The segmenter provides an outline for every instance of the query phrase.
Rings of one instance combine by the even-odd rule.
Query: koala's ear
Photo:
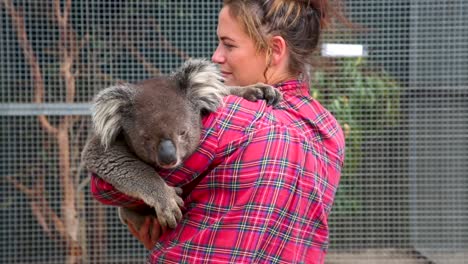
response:
[[[213,112],[222,104],[222,97],[228,94],[228,91],[223,83],[220,73],[215,64],[207,60],[201,59],[188,59],[177,71],[172,74],[181,90],[186,91],[187,97],[201,113],[209,112]]]
[[[123,119],[125,118],[124,113],[131,113],[135,96],[137,91],[136,87],[130,84],[120,84],[115,86],[109,87],[99,92],[95,97],[92,109],[92,119],[96,135],[100,138],[101,144],[107,149],[111,143],[115,141],[122,128]]]

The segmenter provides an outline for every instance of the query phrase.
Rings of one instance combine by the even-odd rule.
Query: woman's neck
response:
[[[275,75],[267,78],[266,83],[272,85],[284,82],[289,80],[298,79],[300,78],[300,74],[296,74],[284,73],[285,74]]]

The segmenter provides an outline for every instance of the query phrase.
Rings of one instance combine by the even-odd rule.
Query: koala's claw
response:
[[[262,88],[264,94],[264,98],[267,102],[268,105],[276,106],[282,99],[282,95],[280,91],[278,89],[271,86],[266,87]]]
[[[173,187],[177,195],[181,196],[183,193],[183,192],[182,188],[178,187]],[[182,198],[181,201],[183,202]]]
[[[182,189],[177,187],[171,187],[166,185],[163,192],[157,197],[163,197],[165,198],[155,199],[151,202],[147,204],[153,206],[156,212],[157,218],[162,228],[168,227],[172,228],[176,227],[178,222],[182,219],[182,212],[180,208],[184,205],[184,201],[182,199],[178,194],[182,194]]]
[[[250,101],[256,101],[260,99],[266,100],[267,104],[270,105],[274,106],[278,104],[282,99],[282,95],[278,89],[269,85],[261,83],[259,83],[243,88],[245,89],[244,98]]]

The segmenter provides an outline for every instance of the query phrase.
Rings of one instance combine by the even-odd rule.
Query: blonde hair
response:
[[[328,24],[329,16],[329,4],[327,0],[224,0],[224,6],[228,6],[232,16],[236,18],[249,36],[255,42],[257,51],[264,51],[267,55],[267,61],[271,51],[269,45],[270,38],[274,36],[281,36],[285,41],[287,45],[289,54],[289,71],[296,74],[305,72],[307,66],[311,64],[312,59],[312,55],[318,44],[322,29]]]

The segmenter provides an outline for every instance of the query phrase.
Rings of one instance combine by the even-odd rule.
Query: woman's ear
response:
[[[275,36],[271,38],[270,50],[271,54],[270,63],[271,66],[277,66],[281,64],[284,64],[287,60],[287,46],[286,42],[283,37],[279,36]]]

